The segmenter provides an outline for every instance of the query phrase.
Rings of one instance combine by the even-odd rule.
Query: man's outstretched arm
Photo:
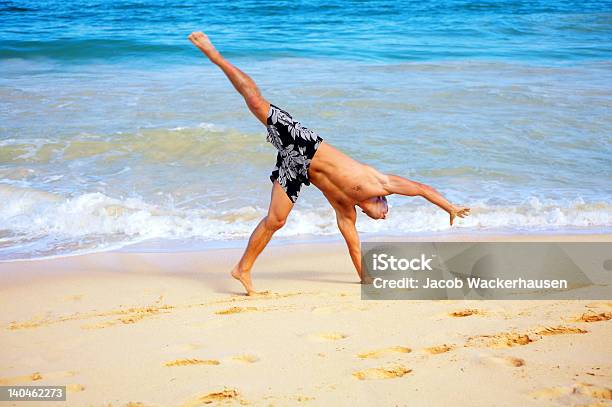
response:
[[[406,196],[421,196],[449,213],[450,217],[450,225],[452,226],[456,217],[464,218],[470,214],[470,208],[453,205],[435,189],[427,185],[398,176],[394,175],[387,175],[387,181],[384,187],[388,194],[400,194]]]
[[[267,117],[269,112],[270,104],[262,97],[260,92],[254,81],[246,74],[226,60],[223,57],[216,49],[207,36],[201,32],[193,32],[187,38],[208,57],[210,61],[217,65],[225,74],[238,92],[242,95],[251,112],[265,125],[267,125]]]
[[[368,282],[368,278],[364,278],[361,265],[361,260],[360,239],[355,225],[356,221],[356,212],[354,206],[343,210],[336,209],[336,218],[338,227],[347,245],[350,256],[361,282]]]

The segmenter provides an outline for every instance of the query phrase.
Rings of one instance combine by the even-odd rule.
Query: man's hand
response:
[[[217,53],[216,49],[207,36],[202,32],[192,32],[188,37],[189,40],[206,55],[210,58],[212,56]]]

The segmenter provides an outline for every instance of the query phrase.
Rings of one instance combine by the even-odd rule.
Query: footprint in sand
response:
[[[7,385],[25,382],[29,382],[41,380],[43,379],[43,376],[39,373],[41,372],[33,372],[33,373],[29,375],[17,376],[6,378],[0,378],[0,385]]]
[[[21,322],[13,321],[9,323],[7,329],[12,330],[28,329],[32,328],[36,328],[49,325],[54,322],[52,320],[41,315],[36,315],[27,321]]]
[[[291,297],[306,294],[302,292],[279,293],[267,291],[263,291],[261,292],[257,292],[247,296],[243,294],[232,296],[232,300],[238,300],[247,301],[251,300],[272,299],[278,299]]]
[[[601,313],[589,312],[582,314],[579,318],[575,319],[579,322],[589,322],[587,323],[606,321],[612,319],[612,312],[603,312]]]
[[[602,400],[612,400],[612,389],[587,383],[577,383],[572,386],[557,387],[547,388],[533,392],[529,395],[537,399],[564,399],[568,402],[562,404],[576,404],[576,400],[571,400],[582,396]]]
[[[466,346],[485,346],[491,348],[508,348],[516,346],[523,346],[536,341],[535,335],[546,336],[573,334],[583,334],[589,332],[579,328],[563,326],[558,326],[556,327],[547,327],[536,330],[531,330],[531,337],[526,333],[522,333],[506,332],[493,335],[480,335],[473,337],[469,337],[466,343]]]
[[[133,314],[135,315],[130,315],[115,319],[116,320],[103,321],[105,322],[90,324],[86,324],[81,326],[82,329],[92,330],[93,329],[101,329],[116,325],[123,324],[133,324],[140,321],[149,315],[141,314]]]
[[[547,400],[557,399],[563,396],[570,395],[573,393],[573,388],[568,386],[569,387],[556,387],[546,388],[539,390],[531,392],[529,395],[534,398],[539,399],[549,399]]]
[[[68,295],[70,296],[66,296],[62,299],[65,301],[78,301],[82,300],[83,296],[84,295]]]
[[[591,397],[599,399],[608,400],[612,400],[612,390],[611,388],[596,386],[592,384],[586,383],[579,383],[575,386],[581,394],[585,394]]]
[[[399,378],[411,372],[413,370],[400,366],[390,366],[392,367],[370,368],[366,369],[355,372],[351,375],[360,380],[367,380],[390,379]]]
[[[509,356],[505,356],[503,357],[494,357],[494,359],[493,360],[499,363],[513,367],[520,367],[525,365],[525,363],[524,359]]]
[[[298,396],[294,396],[295,401],[302,403],[309,402],[315,400],[315,399],[316,398],[307,396],[301,395],[296,395]]]
[[[237,390],[228,388],[223,389],[225,390],[220,391],[197,396],[183,404],[182,407],[195,407],[213,404],[215,405],[234,401],[238,401],[242,404],[247,404],[246,401],[241,399],[240,395]]]
[[[255,363],[259,361],[260,360],[257,356],[251,355],[236,355],[238,356],[233,356],[231,359],[234,361],[251,364],[251,363]]]
[[[558,326],[556,327],[547,327],[540,330],[536,332],[537,335],[546,336],[558,335],[573,334],[583,334],[588,332],[588,331],[578,328],[562,326]]]
[[[509,356],[505,356],[501,355],[497,356],[493,356],[485,355],[482,360],[487,360],[501,365],[513,367],[521,367],[525,365],[525,361],[520,358]]]
[[[68,384],[66,387],[66,391],[70,393],[74,393],[84,391],[86,387],[80,384]]]
[[[358,353],[357,357],[363,359],[375,358],[379,358],[385,356],[396,353],[409,353],[412,351],[410,348],[401,346],[394,346],[380,349],[367,352]]]
[[[134,307],[126,309],[119,309],[106,312],[98,313],[94,315],[84,315],[77,319],[83,319],[89,317],[103,317],[117,315],[121,315],[117,318],[92,324],[81,325],[81,329],[101,329],[116,325],[127,324],[133,324],[143,320],[144,319],[154,317],[161,314],[166,314],[170,313],[174,306],[166,305],[152,305],[154,306]]]
[[[449,313],[449,316],[454,317],[466,317],[474,315],[483,315],[483,312],[479,310],[475,309],[466,309],[464,310],[456,311]]]
[[[529,334],[525,333],[507,332],[491,335],[480,335],[473,337],[469,337],[465,346],[476,346],[483,345],[492,348],[508,348],[516,346],[523,346],[536,341],[542,337],[547,336],[578,334],[584,334],[589,332],[583,329],[567,326],[555,326],[533,329],[529,330]]]
[[[42,380],[55,380],[63,378],[75,376],[77,372],[69,371],[60,371],[44,373],[41,373],[37,371],[29,375],[16,376],[7,378],[0,378],[0,385],[10,385],[19,383],[32,382]]]
[[[484,346],[492,348],[508,348],[516,346],[524,346],[534,341],[527,334],[513,333],[499,333],[501,334],[489,335],[481,335],[468,338],[466,346]]]
[[[239,307],[235,306],[224,310],[216,311],[215,314],[220,315],[229,315],[233,314],[251,312],[257,311],[260,310],[256,307]]]
[[[164,363],[164,366],[170,367],[179,366],[183,366],[204,365],[218,365],[221,363],[217,360],[192,359],[178,359]]]
[[[612,302],[592,302],[594,303],[590,303],[585,306],[587,308],[593,309],[596,308],[612,308]]]
[[[121,308],[103,312],[99,312],[95,311],[55,317],[37,315],[26,321],[21,322],[13,321],[6,327],[10,330],[17,330],[43,327],[63,322],[89,319],[107,317],[114,317],[113,319],[97,323],[82,326],[83,329],[93,329],[104,328],[119,324],[132,324],[149,317],[170,313],[175,307],[170,305],[152,305],[152,306]]]
[[[445,353],[450,351],[455,348],[454,347],[453,345],[442,344],[442,345],[425,348],[424,347],[423,351],[432,355]]]
[[[314,334],[310,336],[312,340],[319,341],[335,341],[344,339],[348,337],[348,335],[342,333],[336,332],[324,332],[326,333],[322,333]]]

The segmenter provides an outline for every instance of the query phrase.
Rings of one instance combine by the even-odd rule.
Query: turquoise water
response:
[[[246,238],[267,208],[275,151],[265,140],[265,130],[250,114],[223,75],[192,47],[185,37],[193,30],[205,30],[222,53],[256,80],[265,96],[343,151],[386,172],[400,174],[435,186],[453,201],[472,206],[474,214],[453,229],[459,233],[565,231],[609,231],[612,226],[612,2],[546,1],[317,2],[178,2],[0,1],[0,259],[18,259],[105,249],[152,239],[212,243]],[[358,227],[364,233],[409,234],[449,232],[446,215],[419,199],[391,197],[391,216],[383,223],[360,217]],[[280,239],[337,235],[333,213],[318,190],[309,186],[300,198]]]
[[[139,61],[148,65],[154,62],[183,63],[196,57],[184,39],[185,35],[198,27],[211,33],[228,57],[245,57],[251,59],[302,58],[326,58],[381,62],[391,62],[471,59],[494,59],[567,62],[588,59],[608,59],[611,48],[612,1],[497,1],[326,1],[152,1],[58,1],[32,0],[28,1],[4,1],[0,3],[3,22],[1,32],[3,42],[0,54],[1,58],[51,58],[68,63],[85,63],[99,60],[116,62]]]

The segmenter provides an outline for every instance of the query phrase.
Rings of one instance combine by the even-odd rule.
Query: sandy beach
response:
[[[308,405],[607,405],[612,398],[612,346],[612,301],[363,301],[343,242],[320,244],[275,245],[266,250],[253,270],[256,287],[270,292],[267,296],[252,298],[242,295],[238,283],[228,278],[228,270],[240,254],[240,249],[219,249],[202,252],[147,253],[109,252],[42,260],[1,263],[0,385],[67,385],[67,402],[58,405],[83,406],[192,406],[221,404],[278,406],[299,404]],[[511,240],[612,241],[611,235],[579,235],[515,237]]]

